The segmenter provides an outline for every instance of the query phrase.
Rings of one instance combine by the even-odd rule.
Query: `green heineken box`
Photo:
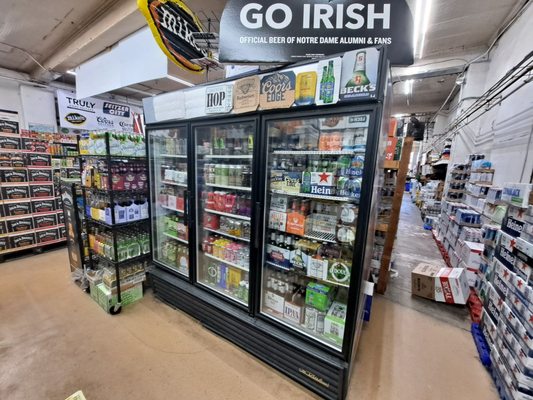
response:
[[[347,305],[337,302],[333,302],[325,318],[324,323],[324,336],[338,344],[342,346],[347,310]]]
[[[320,311],[327,311],[332,301],[333,294],[334,291],[332,287],[317,283],[313,282],[307,285],[306,294],[306,304],[310,305],[319,310]]]

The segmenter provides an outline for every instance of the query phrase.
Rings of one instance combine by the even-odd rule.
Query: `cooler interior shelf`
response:
[[[209,209],[205,209],[206,212],[219,215],[237,219],[245,220],[246,221],[250,221],[251,219],[250,217],[234,214],[217,211]]]
[[[292,193],[286,192],[279,190],[271,190],[271,193],[276,194],[298,197],[325,200],[341,202],[357,202],[357,199],[353,198],[345,197],[330,196],[322,195],[317,195],[306,193]]]
[[[232,235],[228,233],[218,230],[211,229],[209,228],[203,227],[204,230],[217,234],[231,238],[247,242],[250,242],[250,239],[248,238],[241,237]]]
[[[226,185],[212,184],[206,183],[205,186],[210,187],[220,188],[225,189],[241,191],[246,191],[250,192],[253,190],[249,187],[231,186]]]
[[[205,256],[209,258],[217,261],[232,267],[248,272],[249,270],[248,268],[237,264],[235,264],[226,260],[222,259],[219,258],[207,253],[203,253]]]

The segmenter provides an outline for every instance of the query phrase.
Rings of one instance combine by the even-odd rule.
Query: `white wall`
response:
[[[467,154],[474,153],[484,153],[493,163],[496,170],[494,185],[501,185],[507,182],[529,182],[533,165],[533,141],[531,137],[533,130],[533,84],[529,83],[510,97],[475,121],[460,130],[455,137],[452,147],[452,162],[464,162]],[[461,91],[458,110],[453,111],[447,123],[439,123],[435,130],[436,134],[442,133],[449,124],[453,120],[475,100],[470,98],[480,96],[498,81],[533,49],[532,41],[527,39],[530,35],[533,7],[529,6],[524,13],[502,37],[491,53],[488,61],[471,65],[466,75],[466,82]]]
[[[51,91],[13,80],[0,77],[0,109],[15,111],[19,113],[19,121],[21,129],[28,129],[28,123],[33,123],[50,125],[56,127],[56,116],[54,95]]]

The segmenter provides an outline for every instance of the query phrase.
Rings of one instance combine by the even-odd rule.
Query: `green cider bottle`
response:
[[[353,87],[365,86],[371,83],[366,74],[366,51],[361,51],[356,53],[356,58],[354,66],[353,75],[352,79],[346,84],[346,88]]]

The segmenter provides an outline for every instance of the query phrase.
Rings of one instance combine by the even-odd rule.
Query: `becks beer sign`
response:
[[[197,59],[209,58],[210,54],[208,50],[200,48],[196,43],[193,36],[193,33],[204,32],[204,28],[195,14],[180,0],[137,0],[138,7],[145,17],[156,41],[161,49],[171,61],[183,69],[193,72],[204,72],[204,67],[194,62]]]
[[[405,0],[376,0],[372,1],[318,0],[313,2],[298,0],[266,0],[259,2],[250,2],[242,0],[228,0],[222,16],[220,31],[220,62],[293,62],[321,57],[371,46],[388,45],[389,55],[392,65],[411,65],[413,61],[413,19],[412,14]]]

